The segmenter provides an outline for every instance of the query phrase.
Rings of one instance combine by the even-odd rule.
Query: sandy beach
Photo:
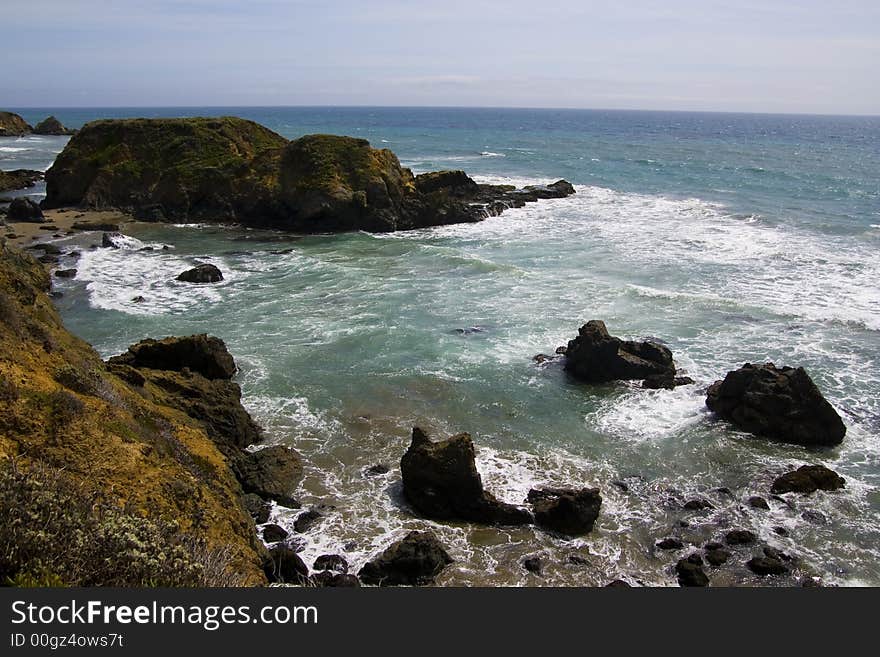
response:
[[[3,227],[1,235],[6,243],[22,248],[41,242],[64,237],[89,230],[100,232],[111,230],[123,230],[124,225],[134,221],[131,216],[119,211],[92,211],[73,208],[45,210],[46,223],[7,222]]]

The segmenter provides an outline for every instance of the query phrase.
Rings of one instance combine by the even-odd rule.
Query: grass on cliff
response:
[[[228,586],[237,584],[230,572],[228,555],[222,550],[208,550],[202,541],[181,533],[175,524],[140,517],[119,506],[106,502],[69,478],[63,471],[39,464],[23,470],[13,459],[0,460],[0,586]]]

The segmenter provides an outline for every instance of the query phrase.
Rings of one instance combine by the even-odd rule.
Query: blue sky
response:
[[[419,105],[611,108],[880,114],[880,0],[744,0],[739,2],[714,0],[521,1],[311,0],[3,0],[0,44],[0,106],[287,105]]]

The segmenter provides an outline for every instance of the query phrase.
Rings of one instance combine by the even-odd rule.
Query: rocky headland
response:
[[[372,148],[367,140],[333,135],[310,135],[291,141],[251,121],[233,117],[214,118],[101,120],[87,124],[74,136],[46,174],[47,194],[43,208],[70,207],[123,210],[144,221],[199,221],[237,224],[304,233],[323,233],[361,230],[381,232],[478,221],[507,209],[542,199],[559,198],[575,193],[567,181],[518,189],[509,186],[479,185],[459,170],[413,175],[390,150]]]

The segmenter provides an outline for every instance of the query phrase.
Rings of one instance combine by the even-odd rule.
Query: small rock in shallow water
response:
[[[776,534],[784,537],[789,535],[789,534],[788,530],[784,527],[780,526],[776,526],[772,528],[774,529],[773,530]]]
[[[61,278],[74,278],[77,274],[77,269],[73,268],[68,269],[59,269],[54,272],[55,276]]]
[[[774,481],[770,492],[780,494],[791,492],[801,493],[807,495],[819,490],[834,491],[845,487],[845,480],[835,472],[821,465],[804,465],[793,471],[783,474]]]
[[[568,561],[570,564],[583,566],[584,565],[589,565],[590,561],[586,558],[575,554],[573,554],[568,556]]]
[[[724,540],[730,545],[741,545],[754,543],[756,540],[756,536],[753,532],[746,530],[734,530],[727,533]]]
[[[347,561],[343,556],[335,554],[325,554],[317,557],[314,563],[314,569],[318,571],[335,571],[341,573],[348,573],[349,565]]]
[[[384,464],[377,464],[366,467],[364,470],[364,475],[369,477],[374,476],[378,476],[386,474],[390,472],[390,468]]]
[[[762,497],[758,496],[753,496],[748,499],[749,504],[752,508],[756,508],[765,510],[769,510],[769,505],[766,500]]]
[[[199,284],[206,284],[218,282],[224,280],[222,273],[215,265],[208,263],[204,263],[183,272],[176,277],[177,281]]]
[[[820,512],[812,510],[807,510],[802,513],[801,516],[803,519],[812,524],[821,525],[827,524],[827,519],[825,515]]]
[[[541,575],[542,571],[542,560],[538,557],[531,557],[523,560],[523,566],[527,571],[537,575]]]
[[[750,560],[746,564],[749,569],[756,574],[763,576],[773,576],[782,575],[788,572],[788,568],[778,559],[770,558],[771,557],[754,557]]]
[[[294,523],[294,530],[300,533],[304,533],[314,526],[322,516],[316,509],[309,509],[298,516]]]
[[[270,582],[303,584],[308,581],[308,568],[299,556],[293,546],[283,543],[277,543],[269,549],[269,558],[264,567],[265,573]]]
[[[711,565],[716,567],[722,565],[729,559],[730,553],[726,550],[722,548],[718,548],[716,549],[712,549],[705,552],[706,561]]]
[[[683,548],[685,546],[680,539],[670,537],[661,540],[656,543],[656,548],[663,550],[674,550]]]
[[[276,524],[269,524],[264,527],[262,532],[264,541],[268,543],[272,543],[281,541],[287,538],[289,534],[284,528]]]
[[[709,580],[702,567],[703,561],[697,554],[693,554],[685,558],[680,559],[676,565],[676,570],[678,582],[681,587],[704,587],[709,585]]]
[[[698,510],[711,509],[715,507],[712,504],[706,500],[702,499],[693,499],[686,502],[683,506],[684,509],[689,510]]]
[[[401,540],[393,544],[367,564],[359,571],[359,577],[364,583],[385,586],[430,584],[439,573],[453,561],[435,535],[429,531],[423,532],[413,531]]]
[[[623,580],[619,579],[615,579],[605,585],[605,588],[632,588],[630,584]]]
[[[532,504],[536,523],[541,527],[572,536],[576,536],[591,532],[600,511],[602,499],[598,488],[569,489],[557,488],[530,489],[527,498],[528,502]]]

